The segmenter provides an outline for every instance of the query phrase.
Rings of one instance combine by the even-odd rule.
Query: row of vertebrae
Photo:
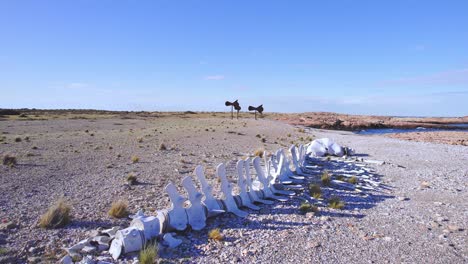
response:
[[[298,148],[293,145],[290,150],[295,171],[290,170],[290,160],[283,149],[278,150],[275,155],[268,157],[264,155],[264,167],[261,166],[261,157],[256,157],[238,161],[236,165],[237,177],[237,184],[239,188],[239,195],[233,195],[233,185],[227,180],[225,164],[221,163],[216,167],[216,174],[221,181],[221,188],[223,199],[215,198],[212,187],[208,183],[205,177],[203,167],[199,165],[195,168],[194,172],[201,186],[201,192],[199,192],[190,176],[185,177],[182,181],[182,185],[188,194],[189,207],[184,207],[187,199],[180,194],[173,183],[168,184],[165,189],[170,199],[171,205],[170,209],[158,211],[156,216],[145,216],[140,210],[133,218],[130,227],[119,231],[112,243],[110,252],[116,260],[121,254],[140,250],[146,242],[159,236],[163,238],[163,242],[172,247],[178,246],[182,241],[174,238],[169,232],[176,230],[181,231],[186,229],[190,226],[192,230],[202,230],[206,225],[206,219],[223,213],[228,212],[240,217],[246,217],[248,213],[240,209],[244,207],[259,211],[260,207],[255,204],[274,204],[273,200],[282,201],[287,201],[289,197],[297,193],[291,190],[300,190],[304,187],[298,184],[304,180],[304,176],[305,164],[305,149],[302,145]],[[252,178],[250,171],[252,165],[256,173],[256,179]]]

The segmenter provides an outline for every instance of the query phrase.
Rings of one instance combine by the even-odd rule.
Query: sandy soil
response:
[[[106,215],[110,204],[117,199],[126,199],[132,212],[142,209],[149,213],[169,207],[168,197],[163,191],[164,186],[171,181],[177,184],[200,163],[207,168],[207,179],[219,190],[219,183],[214,177],[214,166],[226,161],[229,175],[234,182],[234,165],[237,160],[260,148],[270,151],[296,143],[305,143],[313,137],[330,137],[342,144],[355,148],[359,157],[383,160],[386,164],[373,166],[376,175],[381,176],[383,187],[362,196],[333,189],[325,190],[324,196],[339,195],[348,203],[343,211],[323,207],[319,216],[301,215],[298,210],[299,199],[267,206],[259,212],[253,212],[244,220],[228,214],[209,220],[207,229],[197,232],[189,231],[178,235],[184,238],[184,244],[172,252],[161,252],[161,260],[198,263],[253,262],[289,263],[308,262],[342,263],[357,262],[391,263],[400,262],[460,263],[468,259],[466,227],[468,159],[468,147],[406,141],[380,136],[363,136],[346,132],[308,129],[303,132],[296,127],[277,121],[248,119],[232,120],[215,116],[206,117],[184,114],[175,116],[167,115],[140,117],[110,116],[104,119],[61,119],[29,121],[0,121],[0,132],[4,138],[0,144],[0,156],[8,153],[18,157],[18,165],[12,168],[0,165],[0,218],[3,223],[13,221],[17,226],[0,229],[0,262],[55,261],[63,255],[62,247],[69,246],[90,235],[97,227],[128,226],[130,220],[115,220]],[[38,218],[60,197],[64,197],[72,206],[73,222],[64,229],[46,230],[37,227]],[[222,243],[207,239],[207,231],[218,226],[226,238]],[[132,172],[137,175],[140,184],[131,187],[126,184],[125,177]],[[138,156],[141,162],[131,163],[131,156]],[[170,150],[158,150],[163,142]]]
[[[279,114],[274,117],[278,120],[281,120],[293,125],[301,125],[315,128],[345,130],[352,130],[350,131],[374,128],[414,128],[418,127],[435,128],[445,128],[446,124],[461,123],[468,123],[468,116],[463,117],[445,118],[439,118],[435,117],[427,118],[417,118],[401,117],[379,116],[357,115],[352,115],[324,112],[310,112],[312,113],[290,114]]]
[[[422,132],[402,133],[392,134],[386,135],[390,137],[407,140],[413,141],[428,142],[440,143],[444,144],[457,145],[468,146],[468,132],[443,131],[445,132]]]

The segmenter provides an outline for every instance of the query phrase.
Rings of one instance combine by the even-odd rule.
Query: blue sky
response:
[[[266,111],[298,112],[313,111],[329,111],[356,114],[406,115],[429,116],[459,116],[468,114],[468,1],[219,1],[105,1],[45,1],[0,0],[0,108],[87,108],[117,110],[194,110],[227,111],[223,101],[239,99],[242,106],[264,104]]]

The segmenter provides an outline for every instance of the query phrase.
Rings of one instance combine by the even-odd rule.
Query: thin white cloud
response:
[[[208,80],[221,80],[225,79],[225,76],[223,75],[210,75],[212,76],[207,76],[203,79]]]

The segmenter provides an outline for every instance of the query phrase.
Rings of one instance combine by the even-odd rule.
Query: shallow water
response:
[[[446,126],[454,127],[455,129],[432,128],[425,128],[421,127],[408,129],[390,128],[367,129],[365,130],[356,131],[355,133],[358,134],[366,135],[377,134],[398,133],[420,132],[446,131],[461,131],[468,132],[468,123],[464,123],[462,124],[449,124]]]

